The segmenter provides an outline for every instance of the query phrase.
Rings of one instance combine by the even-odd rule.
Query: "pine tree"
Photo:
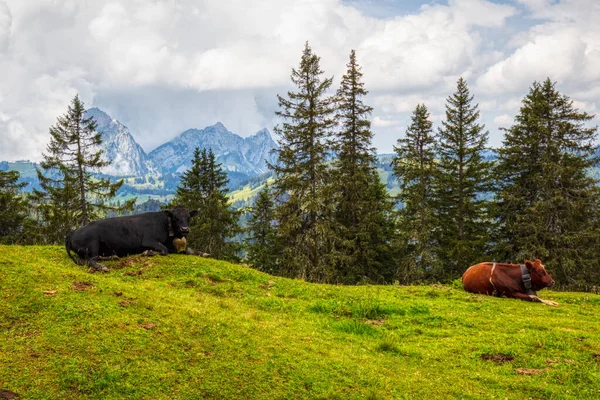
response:
[[[187,240],[190,247],[209,254],[214,258],[232,260],[237,260],[237,254],[240,246],[230,240],[240,232],[238,224],[239,212],[230,207],[226,186],[228,182],[227,175],[216,161],[214,153],[205,149],[200,150],[196,147],[191,168],[182,175],[180,183],[177,188],[173,203],[197,210],[199,214],[191,221],[190,234]]]
[[[594,117],[576,109],[569,97],[558,93],[552,80],[548,79],[542,83],[534,82],[528,93],[523,100],[522,106],[511,127],[505,130],[506,134],[495,172],[498,183],[497,202],[497,215],[500,225],[497,250],[500,257],[515,262],[521,262],[525,259],[541,258],[553,273],[553,278],[564,284],[580,284],[593,277],[600,278],[598,259],[599,236],[597,230],[599,214],[599,191],[596,181],[587,174],[588,169],[598,164],[600,157],[594,155],[594,143],[597,137],[597,128],[585,126]]]
[[[430,115],[425,105],[418,104],[413,113],[411,123],[406,132],[406,137],[398,140],[398,146],[394,147],[395,155],[392,163],[394,172],[400,183],[400,192],[397,198],[403,207],[399,212],[399,229],[401,245],[401,257],[397,275],[399,280],[404,283],[430,279],[440,275],[439,264],[436,254],[437,243],[435,239],[435,232],[437,228],[437,222],[435,216],[435,194],[433,185],[437,172],[437,166],[435,158],[435,140],[430,119]]]
[[[195,209],[201,206],[202,202],[208,195],[207,191],[208,185],[207,169],[208,165],[208,154],[206,149],[200,150],[199,148],[195,148],[191,167],[182,174],[178,187],[177,185],[175,199],[172,205],[183,205],[191,209]]]
[[[279,274],[278,260],[279,258],[279,249],[275,226],[274,203],[269,193],[268,187],[259,192],[258,196],[252,210],[247,229],[249,236],[246,240],[247,256],[248,261],[255,269],[272,274]]]
[[[15,171],[0,171],[0,243],[10,244],[22,242],[25,229],[26,220],[28,213],[28,202],[21,192],[26,183],[17,183],[19,176],[19,172]]]
[[[394,229],[392,217],[393,205],[389,199],[385,187],[380,181],[375,165],[376,159],[375,150],[372,146],[373,135],[369,118],[373,108],[364,104],[362,98],[368,94],[364,87],[361,69],[357,64],[355,51],[351,50],[347,72],[342,78],[337,94],[337,104],[336,117],[341,128],[337,133],[335,148],[338,157],[334,163],[333,181],[338,200],[336,218],[340,231],[341,245],[336,279],[346,283],[355,283],[366,280],[377,281],[390,281],[395,268],[391,245]]]
[[[31,198],[37,206],[37,210],[42,217],[47,243],[62,243],[68,231],[85,225],[90,221],[100,218],[103,212],[116,208],[108,206],[106,202],[115,196],[124,181],[113,183],[104,178],[93,177],[93,173],[109,163],[102,160],[103,151],[98,149],[102,142],[101,133],[95,131],[97,126],[92,118],[85,118],[84,105],[76,94],[66,114],[57,118],[57,123],[50,127],[51,138],[41,165],[44,172],[37,168],[37,174],[42,190],[35,190]],[[135,200],[129,201],[117,211],[132,210]]]
[[[279,203],[276,208],[276,218],[278,222],[278,236],[282,239],[283,253],[281,262],[283,274],[311,281],[330,282],[334,275],[334,256],[336,236],[334,228],[334,207],[332,187],[330,183],[330,172],[327,162],[331,147],[328,141],[334,123],[333,114],[333,98],[325,96],[332,83],[332,78],[320,78],[323,73],[319,65],[320,59],[306,43],[298,69],[292,69],[291,79],[298,91],[287,93],[287,97],[278,96],[280,110],[275,113],[284,121],[274,129],[280,137],[277,164],[269,166],[276,173],[273,185],[275,199]]]
[[[439,173],[436,179],[437,217],[439,221],[439,258],[442,263],[443,273],[439,278],[445,280],[459,278],[467,267],[478,261],[483,261],[489,244],[489,204],[481,196],[490,190],[490,174],[491,164],[483,159],[483,152],[487,143],[488,133],[478,121],[479,117],[478,104],[472,105],[473,98],[464,79],[459,78],[456,92],[447,99],[446,110],[446,120],[442,122],[443,127],[438,130],[437,152],[439,159]]]

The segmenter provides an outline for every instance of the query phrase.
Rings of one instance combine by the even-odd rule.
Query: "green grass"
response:
[[[273,178],[269,178],[259,185],[251,185],[249,184],[240,189],[233,191],[229,193],[229,198],[232,203],[240,201],[246,202],[251,200],[257,197],[260,191],[264,189],[268,185],[266,184],[271,184],[274,180]]]
[[[452,286],[330,286],[274,277],[240,266],[208,259],[173,255],[150,258],[136,257],[108,263],[110,274],[91,274],[68,259],[63,248],[0,246],[0,390],[11,390],[26,399],[368,399],[426,399],[430,398],[491,399],[600,399],[600,295],[541,291],[541,297],[559,302],[559,307],[474,295]]]

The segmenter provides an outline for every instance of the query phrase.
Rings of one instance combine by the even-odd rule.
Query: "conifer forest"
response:
[[[592,115],[577,109],[569,96],[560,92],[552,78],[531,83],[511,124],[503,128],[504,138],[494,160],[487,159],[489,133],[481,120],[479,106],[465,79],[458,78],[455,91],[445,99],[445,117],[436,129],[426,104],[416,104],[406,133],[397,139],[390,167],[400,186],[398,194],[391,195],[377,172],[368,91],[355,50],[350,51],[344,75],[336,79],[321,68],[321,59],[306,42],[297,66],[291,68],[291,90],[277,96],[276,162],[269,163],[270,176],[249,208],[234,208],[227,192],[228,177],[210,148],[197,148],[190,168],[182,174],[174,196],[163,208],[184,205],[199,212],[191,224],[188,244],[220,260],[239,261],[270,274],[330,284],[408,284],[455,281],[471,265],[485,261],[519,263],[541,258],[560,288],[585,291],[600,283],[600,184],[591,172],[600,162],[597,127],[591,125]],[[41,188],[26,194],[16,171],[0,171],[0,244],[62,244],[70,231],[98,219],[132,212],[136,200],[117,204],[111,200],[124,181],[107,179],[93,172],[106,164],[98,147],[102,138],[77,95],[49,131],[50,140],[37,171]]]

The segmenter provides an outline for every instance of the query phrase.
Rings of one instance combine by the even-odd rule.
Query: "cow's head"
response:
[[[177,206],[170,210],[165,210],[164,212],[170,220],[170,226],[171,232],[169,232],[170,236],[172,234],[177,237],[183,237],[189,233],[190,219],[197,214],[197,210],[189,211],[183,206]]]
[[[541,260],[537,259],[534,261],[526,260],[525,265],[530,274],[531,278],[532,286],[534,290],[538,290],[542,289],[546,287],[552,287],[555,283],[554,281],[547,272],[545,268],[542,264]]]

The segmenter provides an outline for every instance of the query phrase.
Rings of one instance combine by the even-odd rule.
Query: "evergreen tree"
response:
[[[332,78],[320,78],[323,73],[319,65],[320,59],[306,43],[298,69],[292,69],[291,79],[298,91],[287,93],[287,97],[278,96],[280,110],[275,113],[284,121],[274,129],[280,137],[277,164],[269,166],[275,173],[275,180],[273,186],[275,199],[279,202],[276,208],[276,218],[278,222],[278,235],[281,239],[283,248],[282,273],[288,276],[298,277],[309,281],[330,282],[334,275],[334,256],[336,237],[334,226],[334,207],[332,187],[330,183],[330,172],[327,161],[331,148],[328,140],[334,123],[333,114],[334,99],[325,95],[332,83]]]
[[[26,199],[22,194],[21,190],[27,183],[17,183],[20,174],[16,171],[0,171],[0,243],[8,244],[22,242],[25,231],[25,225],[29,207]]]
[[[445,280],[459,278],[466,268],[476,262],[483,261],[489,244],[489,204],[481,196],[490,190],[490,178],[491,164],[482,158],[489,132],[484,131],[484,126],[478,123],[479,116],[478,105],[472,105],[473,98],[464,79],[459,78],[456,92],[447,99],[446,110],[446,120],[442,122],[443,127],[438,130],[437,152],[439,159],[438,175],[436,179],[437,217],[439,221],[439,258],[442,263],[443,273],[439,278]]]
[[[505,130],[506,134],[495,172],[498,183],[497,202],[497,215],[500,225],[497,250],[501,258],[521,263],[524,259],[542,258],[551,270],[555,280],[564,284],[583,283],[593,277],[597,280],[600,276],[598,261],[599,236],[597,230],[599,214],[599,192],[596,181],[587,174],[588,169],[598,164],[599,158],[594,152],[594,143],[597,137],[597,128],[585,126],[594,117],[576,109],[569,97],[558,93],[552,80],[548,79],[542,83],[534,82],[528,93],[523,100],[522,106],[511,127]]]
[[[380,281],[390,281],[395,268],[391,245],[394,229],[392,216],[393,204],[389,199],[385,186],[381,183],[375,166],[376,158],[372,142],[373,135],[369,118],[373,108],[364,104],[362,98],[368,94],[364,87],[361,69],[357,64],[355,51],[351,50],[347,72],[342,78],[337,94],[337,107],[336,116],[341,129],[337,133],[335,148],[338,157],[334,163],[333,181],[336,194],[338,199],[336,217],[341,243],[336,280],[340,280],[345,283],[356,283],[362,280]]]
[[[98,149],[102,142],[101,133],[95,131],[97,126],[92,118],[85,118],[84,105],[76,94],[66,114],[57,118],[57,123],[50,127],[51,138],[41,165],[43,171],[36,169],[42,190],[34,190],[32,198],[43,221],[46,243],[62,243],[68,231],[82,226],[93,220],[100,218],[102,213],[115,208],[105,203],[115,196],[117,191],[123,185],[123,180],[113,183],[104,178],[95,177],[91,174],[109,163],[102,160],[103,151]],[[127,203],[117,211],[131,210],[136,199]]]
[[[399,212],[399,225],[401,257],[397,274],[399,280],[404,283],[409,283],[425,279],[430,279],[440,275],[439,264],[436,254],[437,243],[435,239],[435,232],[437,228],[437,222],[435,216],[435,194],[433,185],[437,172],[437,166],[435,158],[435,140],[428,111],[425,105],[418,104],[413,112],[411,124],[406,131],[406,137],[398,140],[398,146],[394,147],[395,155],[392,163],[394,172],[400,183],[400,192],[397,198],[402,204],[402,208]]]
[[[249,263],[255,268],[261,271],[273,274],[279,273],[278,263],[279,253],[279,249],[274,222],[275,218],[274,211],[274,203],[267,188],[259,192],[248,223],[247,231],[250,236],[246,239],[247,257]]]
[[[208,175],[207,171],[208,165],[208,154],[206,149],[200,150],[199,148],[195,148],[191,167],[184,172],[181,176],[179,184],[176,188],[176,194],[172,206],[182,204],[190,209],[195,209],[201,206],[202,202],[208,195]]]
[[[221,259],[236,260],[239,246],[230,240],[240,232],[238,224],[239,212],[230,207],[226,186],[228,182],[226,173],[222,170],[221,165],[216,162],[214,153],[205,149],[201,151],[196,147],[191,168],[182,175],[173,203],[178,205],[180,204],[199,212],[192,220],[189,237],[186,239],[190,247],[200,251],[209,253],[211,257]]]

